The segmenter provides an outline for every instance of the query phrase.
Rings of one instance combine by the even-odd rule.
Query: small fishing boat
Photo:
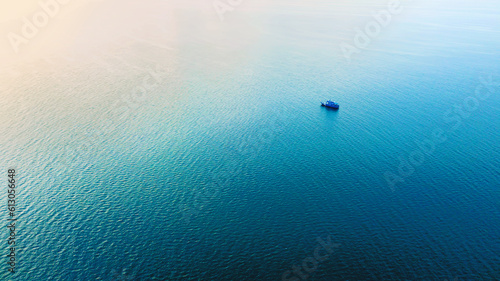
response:
[[[327,101],[326,102],[326,103],[321,102],[321,106],[327,107],[328,108],[339,109],[339,104],[333,101],[329,100]]]

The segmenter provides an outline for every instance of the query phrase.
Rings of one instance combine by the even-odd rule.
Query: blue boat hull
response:
[[[333,109],[339,109],[339,108],[338,104],[337,106],[333,106],[327,105],[323,103],[321,103],[321,106]]]

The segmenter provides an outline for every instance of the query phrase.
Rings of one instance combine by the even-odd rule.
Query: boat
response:
[[[327,101],[326,102],[326,103],[321,102],[321,106],[327,107],[328,108],[339,109],[339,104],[333,101],[329,100]]]

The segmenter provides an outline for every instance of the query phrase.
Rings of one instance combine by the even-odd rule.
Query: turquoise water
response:
[[[367,47],[346,60],[339,46],[343,41],[352,45],[356,27],[363,28],[371,19],[371,12],[386,7],[383,1],[335,4],[323,1],[265,4],[258,9],[235,8],[222,23],[212,9],[208,16],[195,9],[179,9],[175,14],[177,37],[163,37],[163,17],[151,19],[150,33],[97,50],[87,55],[61,54],[3,69],[2,92],[9,93],[1,102],[4,124],[1,150],[3,170],[15,166],[19,178],[18,271],[14,276],[2,271],[2,280],[237,280],[281,280],[284,273],[314,254],[319,238],[340,244],[308,274],[307,280],[500,280],[500,241],[500,127],[499,8],[493,0],[471,4],[422,1],[405,2],[403,10]],[[402,158],[407,160],[425,139],[431,139],[436,129],[446,137],[413,165],[414,171],[403,176],[398,169]],[[340,103],[339,112],[319,107],[320,101],[331,98]],[[385,178],[388,172],[405,179],[392,187]],[[491,74],[490,88],[481,88],[481,100],[474,92]],[[469,111],[452,112],[466,100]]]

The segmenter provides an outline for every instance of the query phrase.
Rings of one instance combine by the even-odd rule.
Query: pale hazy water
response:
[[[344,5],[319,1],[303,4],[297,1],[253,11],[236,10],[222,23],[217,20],[201,26],[197,11],[179,10],[177,39],[154,38],[165,48],[134,41],[96,52],[92,56],[67,59],[57,56],[8,69],[12,73],[2,78],[2,91],[11,90],[9,97],[2,100],[2,120],[7,120],[2,133],[2,169],[15,164],[20,179],[18,251],[19,271],[12,280],[281,280],[281,274],[313,253],[317,238],[331,235],[334,242],[342,244],[307,280],[500,280],[500,173],[499,132],[500,86],[434,151],[414,173],[392,191],[384,179],[384,171],[397,172],[398,157],[407,157],[437,127],[449,132],[452,124],[444,121],[443,114],[473,94],[481,76],[493,75],[500,82],[499,27],[500,10],[494,0],[473,4],[410,3],[366,50],[354,55],[349,65],[339,50],[339,42],[351,42],[356,25],[363,28],[375,6],[359,4],[359,15],[344,15],[342,10],[357,11],[356,4]],[[146,76],[151,87],[137,109],[123,107],[119,114],[111,109],[127,105],[121,98],[143,83]],[[338,112],[319,107],[319,101],[331,98],[342,104]],[[12,69],[22,74],[13,78]]]

